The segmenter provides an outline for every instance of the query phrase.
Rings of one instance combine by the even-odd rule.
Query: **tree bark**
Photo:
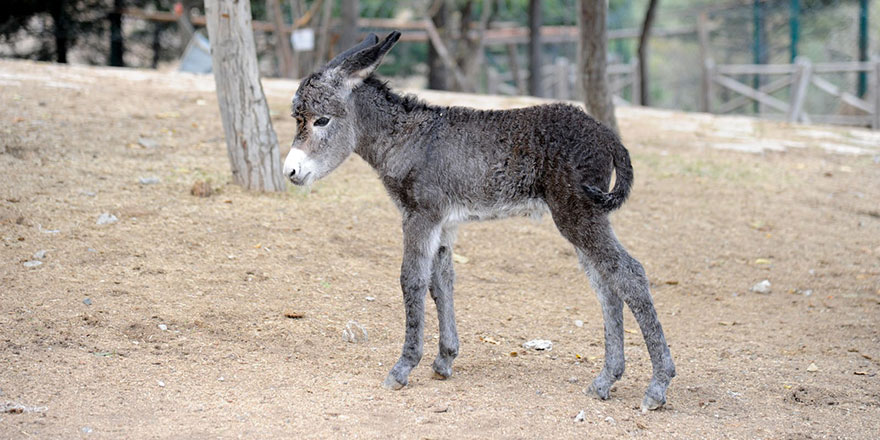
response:
[[[579,0],[579,59],[586,110],[598,120],[618,133],[612,98],[608,88],[606,71],[607,67],[606,53],[607,43],[606,21],[607,7],[605,0]]]
[[[323,7],[321,14],[319,29],[317,37],[315,57],[315,66],[323,66],[325,62],[330,59],[328,51],[329,45],[329,29],[332,16],[333,0],[324,0]]]
[[[436,90],[449,90],[448,80],[448,74],[443,60],[438,53],[436,48],[429,40],[428,47],[427,61],[428,67],[428,88]],[[430,18],[443,39],[446,39],[447,30],[446,27],[448,13],[448,9],[445,0],[440,0],[441,2],[435,13]]]
[[[294,77],[294,56],[290,41],[289,34],[284,30],[285,26],[285,22],[280,4],[278,0],[266,0],[266,6],[272,16],[274,28],[274,34],[276,54],[280,63],[279,76],[290,78]]]
[[[541,38],[540,31],[542,25],[541,4],[541,0],[529,0],[529,31],[530,35],[528,47],[529,53],[529,91],[530,95],[539,97],[543,95],[542,82]],[[604,3],[604,0],[598,0],[599,2]],[[590,0],[581,0],[585,2]]]
[[[644,106],[650,106],[650,97],[647,52],[649,38],[654,19],[656,10],[659,0],[650,0],[647,9],[641,30],[639,39],[638,52],[640,91],[640,103]]]
[[[122,11],[124,7],[124,0],[114,0],[114,10],[109,14],[110,28],[110,52],[108,60],[108,64],[111,66],[124,67],[124,62],[123,58],[124,54],[124,40],[122,28]]]
[[[342,23],[343,27],[341,37],[339,42],[340,46],[340,52],[356,45],[359,41],[359,29],[358,25],[359,13],[359,0],[342,0]]]
[[[59,63],[67,63],[68,37],[68,17],[64,0],[53,0],[50,4],[49,8],[53,21],[53,30],[55,41],[55,47],[56,61]]]
[[[250,190],[271,191],[281,191],[285,190],[277,138],[272,127],[268,105],[260,82],[251,20],[250,2],[237,0],[205,0],[208,32],[211,43],[212,63],[218,99],[234,181]]]

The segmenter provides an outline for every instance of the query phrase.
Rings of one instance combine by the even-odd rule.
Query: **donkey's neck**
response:
[[[397,158],[410,157],[417,150],[424,135],[432,129],[432,121],[439,110],[426,104],[413,96],[402,96],[395,93],[382,81],[371,76],[352,92],[358,117],[358,140],[355,152],[371,165],[382,177],[404,172],[407,167]]]

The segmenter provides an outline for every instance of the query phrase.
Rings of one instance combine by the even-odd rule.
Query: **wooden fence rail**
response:
[[[577,65],[566,58],[560,57],[551,64],[542,66],[542,83],[544,87],[544,96],[564,100],[579,100],[580,75],[577,70]],[[637,62],[626,64],[611,64],[607,66],[610,90],[616,101],[620,103],[638,105],[640,95],[639,91],[638,70]],[[487,82],[486,93],[492,94],[513,95],[522,94],[523,86],[516,83],[527,77],[528,71],[522,68],[516,76],[512,70],[501,73],[494,67],[488,67],[486,73]],[[623,96],[629,87],[628,99]]]
[[[711,59],[705,60],[704,73],[708,78],[709,87],[703,87],[705,96],[700,99],[704,104],[704,110],[717,113],[729,113],[755,101],[761,106],[760,116],[769,118],[784,119],[790,122],[812,122],[869,126],[876,130],[880,130],[880,61],[860,62],[814,63],[800,56],[793,64],[769,64],[763,65],[749,64],[727,65],[714,65]],[[831,95],[865,115],[821,114],[808,114],[805,109],[807,97],[813,90]],[[845,91],[819,74],[867,72],[871,75],[871,89],[864,99]],[[719,104],[716,108],[711,107],[713,84],[738,94],[733,98]],[[737,80],[736,75],[765,77],[780,76],[756,88]],[[787,101],[772,95],[785,89],[789,92]]]

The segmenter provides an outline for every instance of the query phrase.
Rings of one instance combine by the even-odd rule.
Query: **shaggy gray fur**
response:
[[[422,359],[425,298],[429,291],[438,309],[440,331],[439,352],[433,363],[435,378],[449,378],[459,345],[454,316],[452,248],[458,223],[550,212],[559,232],[575,246],[580,262],[598,295],[605,321],[605,366],[590,388],[591,394],[607,400],[612,384],[624,374],[623,303],[627,304],[640,325],[652,362],[653,376],[642,404],[643,409],[657,409],[666,402],[666,389],[676,371],[650,295],[648,281],[641,264],[628,254],[616,238],[609,223],[608,212],[619,207],[628,196],[633,178],[629,154],[613,132],[574,106],[557,104],[502,111],[480,111],[468,108],[428,106],[414,97],[397,95],[371,74],[401,35],[395,31],[382,41],[372,34],[359,45],[343,53],[303,81],[293,100],[293,113],[299,128],[284,170],[294,184],[308,184],[330,173],[354,151],[373,167],[403,216],[404,254],[400,278],[406,313],[406,330],[402,355],[385,380],[385,386],[396,390],[407,384],[409,373]],[[614,172],[617,176],[614,188],[606,193]]]

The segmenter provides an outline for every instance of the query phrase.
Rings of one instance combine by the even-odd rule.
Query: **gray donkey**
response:
[[[402,34],[393,32],[381,41],[372,33],[362,43],[342,53],[302,81],[294,97],[292,110],[298,129],[284,166],[284,173],[295,185],[308,185],[332,172],[354,151],[375,169],[402,216],[404,251],[400,278],[406,313],[405,340],[401,356],[383,383],[390,390],[406,386],[410,372],[422,359],[425,297],[429,291],[437,307],[440,333],[439,352],[432,365],[435,379],[448,379],[460,347],[454,318],[452,250],[458,223],[544,213],[548,209],[560,233],[574,245],[582,268],[587,272],[601,304],[605,326],[605,366],[588,390],[600,399],[608,399],[611,386],[624,374],[623,305],[625,301],[639,323],[651,360],[654,373],[642,403],[642,411],[662,407],[675,368],[650,295],[648,280],[641,264],[627,253],[614,235],[607,215],[626,200],[634,177],[628,153],[614,133],[573,105],[555,104],[504,111],[480,111],[470,108],[429,106],[414,97],[397,95],[372,73]],[[613,172],[617,180],[611,192],[605,192],[611,182]]]

